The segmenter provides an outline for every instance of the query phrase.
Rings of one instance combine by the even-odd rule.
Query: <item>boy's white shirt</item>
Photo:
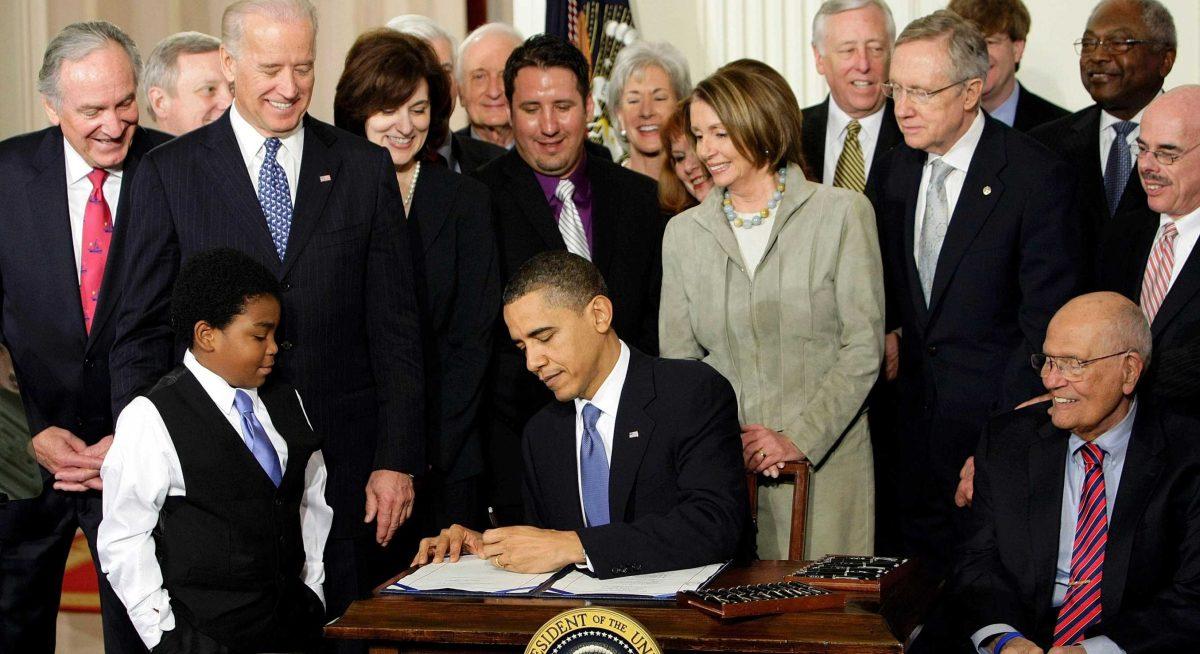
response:
[[[149,649],[160,642],[162,632],[176,628],[151,535],[167,496],[185,496],[184,480],[179,458],[159,412],[149,399],[139,395],[122,412],[117,420],[113,442],[100,471],[103,482],[103,518],[98,530],[97,547],[102,570],[128,611],[133,625]],[[314,452],[305,469],[305,486],[300,506],[301,533],[305,557],[302,581],[324,601],[322,586],[324,579],[323,552],[332,522],[333,511],[324,498],[327,473],[322,451]],[[238,434],[242,434],[241,417],[234,404],[235,389],[215,373],[202,366],[189,350],[183,361]],[[256,389],[242,389],[253,399],[255,416],[259,419],[278,455],[282,469],[286,471],[288,455],[286,442],[276,429]]]

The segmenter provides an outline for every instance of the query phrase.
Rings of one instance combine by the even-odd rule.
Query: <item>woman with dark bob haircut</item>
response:
[[[396,222],[407,230],[416,268],[417,297],[421,307],[425,367],[427,458],[430,465],[420,506],[418,532],[432,534],[454,522],[482,529],[482,507],[478,486],[484,464],[479,414],[486,370],[490,359],[492,331],[500,304],[500,285],[495,237],[491,227],[489,191],[482,183],[449,170],[436,151],[447,135],[451,104],[449,80],[429,45],[421,39],[384,28],[360,35],[350,50],[335,94],[335,125],[386,148],[394,164],[404,211],[397,205]]]

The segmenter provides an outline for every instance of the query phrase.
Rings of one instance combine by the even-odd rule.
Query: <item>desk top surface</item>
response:
[[[789,652],[808,651],[849,652],[860,654],[902,651],[902,642],[936,594],[936,584],[925,575],[916,575],[881,601],[875,596],[850,594],[845,608],[720,621],[694,609],[663,603],[605,601],[595,602],[566,598],[438,597],[403,595],[379,595],[352,603],[346,614],[325,628],[327,637],[403,642],[524,647],[536,631],[552,617],[569,608],[588,605],[612,607],[639,621],[665,650],[721,652]],[[777,581],[802,565],[795,561],[758,561],[742,566],[730,566],[712,584],[717,587]]]

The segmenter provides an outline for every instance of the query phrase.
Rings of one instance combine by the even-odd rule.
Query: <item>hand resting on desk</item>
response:
[[[526,526],[495,528],[481,533],[456,524],[440,532],[439,536],[422,539],[411,565],[421,565],[434,561],[440,561],[448,555],[451,562],[457,562],[463,553],[474,554],[486,558],[498,567],[521,573],[538,573],[556,571],[569,564],[587,562],[581,541],[575,532],[543,529]]]

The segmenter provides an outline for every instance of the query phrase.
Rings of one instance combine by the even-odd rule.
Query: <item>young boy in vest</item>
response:
[[[275,332],[281,317],[278,280],[257,262],[234,250],[220,249],[197,254],[181,270],[171,299],[171,323],[178,336],[190,345],[181,365],[128,405],[117,421],[114,441],[100,471],[105,491],[97,544],[101,566],[144,642],[154,652],[218,653],[311,651],[318,643],[323,623],[323,552],[333,514],[324,497],[326,470],[319,437],[312,431],[295,389],[269,377],[277,351]]]

